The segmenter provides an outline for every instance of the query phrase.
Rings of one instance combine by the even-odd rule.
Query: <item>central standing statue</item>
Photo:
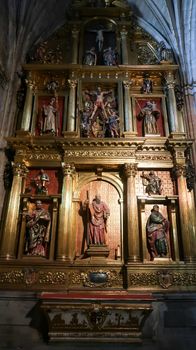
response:
[[[87,199],[84,203],[84,209],[86,209],[87,213],[88,236],[88,244],[102,245],[106,244],[105,233],[107,230],[106,223],[110,213],[109,207],[102,200],[101,202],[101,197],[100,195],[96,195],[91,204],[89,206],[89,202]]]

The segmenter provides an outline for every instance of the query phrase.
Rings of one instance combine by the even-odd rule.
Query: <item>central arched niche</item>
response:
[[[118,260],[122,258],[122,228],[121,199],[120,201],[121,195],[116,187],[112,184],[106,180],[100,180],[95,179],[83,185],[79,193],[80,208],[78,211],[76,229],[76,258],[81,258],[85,257],[85,252],[87,248],[86,232],[85,227],[86,223],[85,212],[82,208],[82,205],[87,198],[88,195],[90,204],[94,198],[97,193],[101,196],[101,200],[106,203],[109,207],[110,211],[110,215],[107,221],[106,243],[108,246],[110,251],[108,259],[117,259],[117,249],[118,251]]]
[[[82,61],[84,62],[85,53],[89,50],[93,48],[94,48],[97,58],[96,66],[97,65],[104,65],[104,60],[103,55],[105,50],[111,47],[112,51],[117,49],[116,30],[116,23],[112,20],[106,18],[100,19],[95,19],[97,18],[93,19],[92,19],[86,23],[84,27],[83,40]]]

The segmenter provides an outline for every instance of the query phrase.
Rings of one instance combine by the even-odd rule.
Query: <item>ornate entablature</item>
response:
[[[25,103],[20,105],[22,116],[17,125],[16,136],[7,139],[8,145],[14,152],[13,163],[6,167],[5,178],[9,179],[7,211],[5,216],[0,251],[0,288],[70,292],[98,291],[100,295],[111,294],[117,305],[120,292],[119,309],[124,302],[123,296],[131,296],[136,291],[139,295],[144,291],[192,291],[196,290],[195,274],[196,248],[194,237],[196,226],[194,197],[192,192],[194,173],[189,152],[192,142],[187,138],[183,122],[183,103],[179,101],[179,88],[176,88],[178,66],[174,64],[171,52],[163,43],[157,43],[134,22],[126,1],[86,1],[82,2],[74,1],[73,13],[66,25],[29,53],[27,62],[24,66],[26,90]],[[72,306],[73,312],[66,317],[70,305],[69,301],[65,306],[60,305],[62,318],[68,317],[69,321],[58,321],[63,328],[66,340],[73,324],[79,335],[78,323],[83,322],[83,328],[91,329],[91,336],[95,338],[100,330],[108,336],[116,332],[116,325],[104,304],[100,306],[100,312],[88,305],[83,313],[83,303],[79,311]],[[127,304],[124,310],[126,322],[121,322],[122,334],[133,328],[132,310]],[[56,317],[55,312],[50,321],[57,338],[61,336],[55,328]],[[48,314],[49,306],[43,297],[43,310]],[[144,309],[150,313],[151,307],[147,303]],[[136,325],[139,333],[140,326],[138,314]],[[108,307],[118,314],[112,303]],[[133,339],[135,335],[130,331],[128,338]],[[139,305],[134,305],[133,310],[140,310]]]

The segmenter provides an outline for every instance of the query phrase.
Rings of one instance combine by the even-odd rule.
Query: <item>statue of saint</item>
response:
[[[105,234],[107,231],[107,220],[110,214],[110,212],[109,208],[105,202],[101,201],[101,196],[97,194],[90,205],[88,200],[85,201],[83,207],[87,212],[88,237],[88,244],[102,245],[106,244],[106,241]]]
[[[141,176],[143,181],[142,181],[144,186],[146,186],[146,193],[148,193],[148,195],[161,195],[162,190],[161,179],[153,172],[155,171],[150,171],[150,173],[148,175],[143,172]]]
[[[166,257],[168,253],[168,241],[169,227],[169,223],[166,218],[164,218],[162,214],[159,211],[159,207],[158,205],[154,205],[146,224],[147,246],[150,256],[150,260],[152,261],[157,257]]]
[[[36,208],[34,210],[30,211],[26,214],[26,232],[25,253],[29,256],[37,256],[46,257],[47,255],[47,249],[50,236],[50,232],[51,218],[49,213],[47,209],[42,208],[42,202],[38,199],[35,204],[36,204]]]
[[[137,115],[138,119],[142,119],[143,121],[143,128],[144,136],[149,135],[154,135],[159,134],[157,124],[157,119],[158,119],[160,115],[160,111],[158,111],[156,107],[156,103],[154,102],[147,101],[145,107],[141,109],[140,107],[140,112],[138,116]]]
[[[94,47],[93,46],[90,50],[86,50],[84,60],[84,64],[86,65],[95,66],[97,63],[97,57],[96,52]]]
[[[43,122],[42,133],[49,133],[54,134],[57,132],[57,128],[56,126],[57,122],[56,117],[57,109],[56,102],[56,98],[54,97],[52,97],[48,105],[43,105],[43,110],[44,118]]]
[[[143,84],[141,90],[142,93],[148,94],[152,93],[152,80],[147,77],[145,79],[144,77]]]
[[[109,47],[103,50],[103,57],[104,65],[109,66],[115,65],[117,64],[116,59],[116,54],[114,50],[113,51],[112,47]]]
[[[39,174],[33,179],[34,183],[35,183],[36,189],[37,194],[43,194],[47,195],[48,194],[48,190],[47,186],[49,183],[50,179],[47,173],[42,169],[41,169]]]

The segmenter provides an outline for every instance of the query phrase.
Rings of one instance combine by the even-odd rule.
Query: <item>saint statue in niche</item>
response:
[[[145,174],[144,171],[141,176],[142,178],[142,182],[143,184],[146,188],[146,192],[149,196],[152,195],[161,195],[162,191],[162,187],[161,180],[155,173],[154,171],[150,171],[150,173],[149,174]]]
[[[92,91],[85,90],[83,94],[84,104],[84,108],[81,112],[81,135],[84,137],[94,137],[98,138],[109,137],[119,137],[119,118],[118,113],[116,109],[116,101],[113,95],[113,90],[104,90],[103,91],[101,87],[97,87],[97,89]]]
[[[43,134],[48,134],[57,135],[58,131],[58,99],[55,97],[51,97],[51,98],[48,104],[46,105],[45,103],[42,107],[42,114],[38,121],[39,132],[41,136]]]
[[[151,211],[151,213],[148,219],[146,224],[147,246],[150,256],[150,260],[152,261],[157,257],[166,257],[168,254],[168,243],[169,227],[169,223],[165,217],[159,212],[159,207],[158,205],[154,205]]]
[[[31,256],[35,256],[46,257],[47,255],[48,244],[50,236],[51,217],[48,211],[42,207],[42,202],[38,199],[35,204],[36,206],[34,210],[30,211],[26,214],[26,230],[25,251],[26,255]]]
[[[97,55],[95,49],[95,47],[91,47],[93,48],[90,48],[90,50],[86,50],[84,59],[84,63],[85,65],[94,66],[97,64]]]
[[[143,84],[141,89],[141,93],[149,94],[152,93],[152,80],[150,78],[146,76],[143,80]]]
[[[107,220],[110,214],[110,210],[107,204],[105,203],[101,200],[101,197],[98,193],[93,200],[91,204],[89,204],[89,200],[88,199],[84,202],[83,207],[83,208],[86,212],[87,234],[87,244],[100,245],[105,245],[106,243],[106,239],[105,235],[107,232]]]
[[[157,120],[160,116],[160,111],[157,109],[156,104],[154,101],[147,101],[144,107],[145,108],[141,108],[137,100],[136,100],[138,105],[140,109],[140,111],[137,117],[139,120],[143,120],[143,132],[144,136],[149,135],[159,135],[158,127],[157,124]]]
[[[42,169],[41,169],[39,174],[33,179],[32,180],[34,183],[36,187],[36,193],[39,194],[43,194],[48,195],[48,186],[50,179],[47,173]]]

